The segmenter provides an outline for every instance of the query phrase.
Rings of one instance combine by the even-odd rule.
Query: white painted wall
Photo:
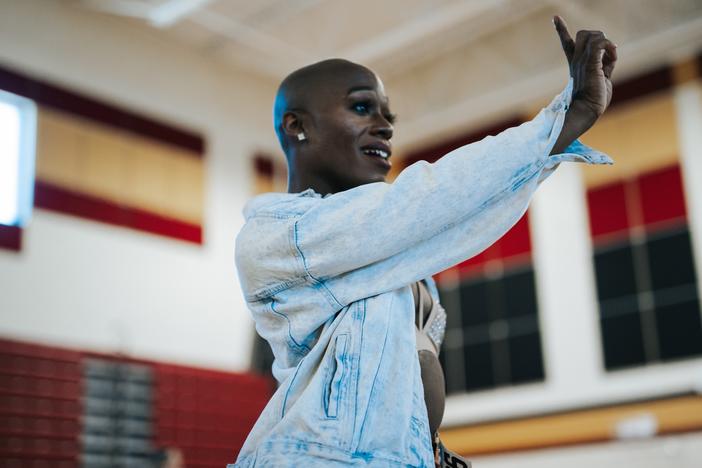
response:
[[[71,7],[63,2],[31,0],[0,2],[0,64],[204,133],[207,140],[206,171],[205,242],[203,247],[37,209],[25,233],[20,254],[0,250],[0,336],[97,350],[124,352],[147,358],[232,370],[244,370],[248,367],[253,327],[238,285],[233,259],[234,236],[244,221],[240,212],[251,190],[249,156],[262,147],[276,148],[270,121],[270,108],[276,84],[204,61],[188,48],[160,39],[137,23],[126,23]]]

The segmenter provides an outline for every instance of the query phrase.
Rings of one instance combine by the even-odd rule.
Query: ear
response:
[[[282,129],[284,134],[295,139],[299,133],[304,132],[303,124],[302,120],[301,115],[293,111],[289,111],[283,115],[282,124]]]

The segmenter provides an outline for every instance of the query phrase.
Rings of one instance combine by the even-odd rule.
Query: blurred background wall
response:
[[[233,262],[234,236],[243,223],[241,208],[254,193],[286,190],[286,167],[271,127],[271,106],[277,84],[292,69],[336,55],[368,65],[379,73],[398,115],[392,176],[416,160],[434,161],[450,150],[529,119],[565,85],[568,71],[550,17],[561,13],[572,29],[601,29],[620,46],[613,105],[605,117],[582,140],[614,157],[614,167],[584,168],[566,164],[540,189],[527,215],[501,240],[477,257],[436,276],[450,320],[442,354],[449,396],[442,435],[448,445],[484,466],[696,466],[702,455],[702,333],[699,297],[702,256],[702,59],[702,1],[590,0],[340,2],[318,0],[245,2],[236,0],[62,1],[0,1],[0,89],[34,103],[36,115],[35,164],[30,220],[0,225],[0,463],[4,466],[157,466],[159,447],[179,447],[188,466],[218,466],[232,460],[273,388],[266,376],[271,352],[256,335],[239,289]]]

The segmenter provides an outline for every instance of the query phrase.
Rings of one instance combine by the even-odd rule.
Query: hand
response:
[[[600,31],[577,31],[575,42],[568,31],[565,21],[559,16],[555,16],[553,20],[569,65],[570,74],[574,81],[571,109],[579,114],[578,118],[590,121],[590,125],[602,115],[611,101],[612,95],[612,87],[611,78],[617,58],[616,45],[606,38],[604,33]]]

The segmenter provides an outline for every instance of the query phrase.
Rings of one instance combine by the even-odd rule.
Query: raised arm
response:
[[[401,287],[439,272],[479,253],[498,239],[515,224],[524,212],[538,184],[562,161],[577,161],[593,164],[612,163],[608,157],[575,141],[604,112],[611,97],[611,75],[616,57],[614,47],[601,33],[580,32],[574,42],[559,17],[555,21],[571,70],[571,77],[565,90],[532,120],[481,141],[456,149],[433,164],[420,161],[405,169],[393,183],[378,182],[362,185],[321,198],[312,199],[293,215],[269,213],[264,223],[277,223],[276,237],[264,242],[253,222],[250,230],[244,229],[238,240],[238,262],[249,296],[258,297],[306,280],[318,285],[342,306],[357,300]],[[258,252],[249,251],[248,246],[256,246]],[[271,285],[271,271],[277,282]]]
[[[571,79],[568,87],[532,121],[476,143],[459,148],[432,165],[422,162],[410,166],[391,184],[371,184],[333,195],[305,214],[295,225],[295,244],[304,258],[306,271],[320,281],[327,281],[341,303],[347,303],[361,296],[375,294],[401,286],[436,273],[477,254],[501,237],[523,214],[537,185],[562,161],[577,161],[599,164],[612,162],[608,157],[577,142],[576,138],[590,128],[608,106],[612,93],[611,77],[616,60],[616,47],[600,31],[579,31],[574,42],[563,20],[556,16],[554,22],[570,67]]]
[[[553,21],[569,65],[570,75],[573,80],[573,91],[572,102],[566,114],[564,125],[551,153],[555,154],[563,152],[570,144],[591,127],[605,111],[611,101],[612,95],[612,86],[611,79],[617,58],[616,45],[606,38],[602,31],[590,31],[584,30],[578,31],[575,42],[569,32],[565,21],[559,16],[554,16]]]

